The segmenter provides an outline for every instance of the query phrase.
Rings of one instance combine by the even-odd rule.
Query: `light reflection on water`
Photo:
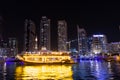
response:
[[[55,80],[53,79],[59,80],[57,79],[68,80],[73,80],[72,77],[72,72],[71,67],[73,66],[69,65],[37,65],[33,66],[22,66],[16,67],[16,79],[25,79],[23,80],[30,79],[38,79],[36,80],[40,79],[44,79],[46,80],[50,79]]]
[[[120,76],[120,63],[116,62],[111,62],[97,61],[83,61],[78,64],[79,65],[74,65],[73,68],[73,79],[75,80],[79,80],[77,79],[82,80],[119,80]]]
[[[120,63],[118,62],[112,62],[96,61],[81,61],[77,64],[69,65],[22,65],[18,63],[9,62],[7,63],[0,63],[0,80],[119,80],[120,78]]]

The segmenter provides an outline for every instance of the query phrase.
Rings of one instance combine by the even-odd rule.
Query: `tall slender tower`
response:
[[[67,22],[65,20],[61,20],[59,21],[58,22],[58,51],[67,51],[67,43],[66,45],[67,39]]]
[[[48,50],[51,50],[51,39],[50,26],[50,18],[49,20],[46,16],[42,16],[42,18],[40,24],[40,35],[39,44],[39,48],[40,50],[43,46],[44,47]]]
[[[24,50],[27,51],[34,51],[35,49],[35,39],[36,35],[35,30],[35,25],[33,21],[29,20],[26,19],[25,22],[25,30],[24,43]]]
[[[78,50],[81,55],[86,55],[88,50],[87,40],[86,33],[85,29],[83,28],[79,28],[78,24],[77,26],[78,34]]]

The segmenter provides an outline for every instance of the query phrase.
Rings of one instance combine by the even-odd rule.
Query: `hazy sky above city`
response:
[[[60,1],[50,2],[51,0],[40,2],[40,0],[37,1],[33,0],[23,1],[7,0],[9,1],[4,1],[0,3],[0,7],[2,16],[3,16],[5,26],[4,27],[5,31],[7,36],[14,36],[18,38],[20,41],[23,37],[24,27],[24,23],[25,19],[30,19],[34,21],[37,27],[39,27],[41,16],[45,16],[44,15],[51,19],[51,23],[52,33],[53,35],[56,29],[57,31],[57,20],[65,19],[67,21],[68,25],[68,35],[71,35],[67,37],[69,38],[69,40],[77,38],[76,26],[77,24],[80,25],[80,28],[85,28],[86,31],[88,35],[89,36],[96,33],[100,34],[104,34],[107,36],[108,40],[108,42],[115,41],[119,41],[120,39],[120,33],[119,29],[120,21],[120,7],[119,2],[102,2],[98,1],[90,2],[91,1],[85,2],[86,1],[74,2]],[[55,35],[51,37],[53,38],[57,36]]]

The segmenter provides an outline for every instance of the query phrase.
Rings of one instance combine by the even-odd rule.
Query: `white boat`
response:
[[[23,53],[16,56],[16,58],[17,58],[22,61],[26,63],[39,63],[43,64],[54,63],[62,63],[60,64],[67,63],[75,63],[73,59],[71,57],[69,52],[56,52],[44,50],[40,51],[30,52],[23,52]]]

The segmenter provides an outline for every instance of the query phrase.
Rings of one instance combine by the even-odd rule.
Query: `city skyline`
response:
[[[69,2],[38,2],[32,1],[30,0],[29,2],[25,1],[24,2],[20,1],[21,2],[17,1],[12,0],[14,1],[8,1],[7,3],[3,1],[3,4],[1,5],[0,12],[3,18],[4,24],[4,32],[6,37],[17,37],[18,39],[19,44],[23,44],[24,36],[23,38],[24,28],[24,20],[26,19],[30,19],[36,23],[37,29],[40,25],[41,16],[47,16],[50,20],[51,18],[51,24],[52,32],[51,34],[57,33],[57,21],[60,20],[66,20],[68,27],[68,40],[71,40],[77,38],[77,27],[75,26],[79,25],[80,27],[85,29],[87,33],[87,36],[94,34],[104,34],[107,36],[108,40],[108,42],[118,42],[120,39],[118,34],[120,33],[119,28],[120,23],[119,22],[120,16],[119,7],[120,7],[118,3],[112,2],[73,2],[75,3]],[[57,37],[55,34],[53,37],[52,35],[52,40],[57,39]],[[52,44],[56,44],[58,43],[53,41]]]

